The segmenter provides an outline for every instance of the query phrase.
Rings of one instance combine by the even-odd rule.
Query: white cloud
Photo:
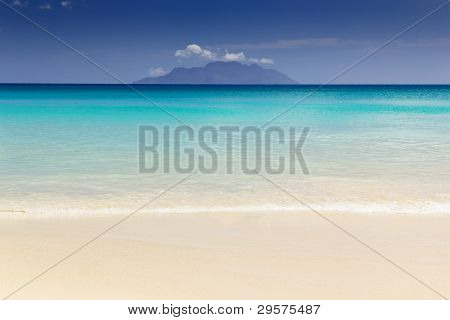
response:
[[[252,43],[231,44],[225,45],[229,48],[236,49],[281,49],[285,48],[306,47],[312,47],[333,46],[344,43],[344,40],[337,38],[330,37],[328,38],[309,38],[299,39],[277,40],[272,42]]]
[[[12,6],[21,7],[26,7],[28,3],[26,1],[18,0],[13,0],[11,3]]]
[[[69,0],[65,0],[60,3],[62,7],[69,9],[73,8],[72,7],[72,2]]]
[[[50,4],[46,3],[41,5],[38,7],[38,8],[42,10],[51,10],[52,8],[52,6]]]
[[[246,61],[246,57],[244,53],[243,52],[235,53],[231,53],[227,51],[225,55],[221,58],[225,61],[231,61],[244,62]]]
[[[325,38],[308,38],[300,39],[278,40],[272,42],[225,44],[222,46],[235,50],[258,49],[285,49],[307,47],[335,47],[339,46],[344,47],[350,47],[348,46],[367,48],[376,47],[381,44],[379,41],[371,40],[347,39],[329,37]],[[392,42],[391,46],[396,45],[402,47],[423,47],[446,46],[450,45],[450,38],[446,37],[442,38],[434,38],[410,40],[397,40]]]
[[[215,53],[207,49],[201,48],[199,45],[195,44],[190,44],[184,49],[176,50],[175,55],[176,57],[181,58],[188,58],[194,56],[209,60],[215,60],[217,56],[216,55]]]
[[[159,68],[150,68],[149,71],[149,75],[152,77],[157,77],[162,76],[167,73],[165,71],[162,67],[157,67]]]
[[[392,43],[400,47],[443,47],[450,46],[450,38],[435,38],[431,39],[421,39],[413,41],[398,40],[394,42]]]
[[[247,58],[244,52],[230,52],[227,50],[220,49],[212,50],[203,48],[196,44],[188,44],[185,49],[180,49],[175,51],[175,57],[182,59],[192,58],[193,57],[207,60],[218,61],[225,61],[227,62],[232,61],[244,63],[272,64],[274,64],[274,60],[267,58]]]
[[[265,64],[274,64],[274,61],[271,59],[265,58],[261,58],[260,61],[260,63]]]
[[[265,64],[274,64],[274,61],[272,59],[264,58],[259,59],[253,58],[249,58],[248,61],[252,63]]]

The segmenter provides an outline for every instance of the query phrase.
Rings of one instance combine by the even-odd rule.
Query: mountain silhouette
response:
[[[248,65],[235,62],[222,62],[212,62],[203,67],[195,67],[191,68],[177,67],[167,74],[159,77],[147,77],[133,83],[136,84],[221,84],[225,85],[229,84],[233,85],[244,84],[255,84],[253,85],[264,84],[268,85],[275,84],[298,84],[296,82],[284,74],[273,69],[267,69],[255,64]]]

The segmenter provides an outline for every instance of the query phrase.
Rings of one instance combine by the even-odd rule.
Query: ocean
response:
[[[159,213],[232,212],[274,213],[311,211],[372,214],[450,214],[450,86],[420,86],[344,85],[328,86],[316,91],[317,86],[189,86],[135,85],[138,93],[123,85],[5,85],[0,86],[0,214],[81,215],[127,213],[151,201],[143,211]],[[232,135],[232,155],[220,135],[217,143],[210,140],[218,157],[218,170],[210,174],[198,169],[198,158],[191,169],[181,173],[175,169],[174,154],[160,159],[161,169],[166,162],[169,171],[139,172],[139,126],[157,127],[161,136],[164,127],[175,128],[182,125],[190,126],[196,137],[202,127],[275,128],[287,132],[288,128],[309,129],[301,151],[306,171],[297,163],[297,171],[247,173],[237,168],[242,160],[242,139],[249,143],[246,153],[252,163],[256,159],[258,141],[251,134],[244,137],[238,133]],[[164,138],[173,146],[179,141],[183,147],[199,148],[184,135]],[[286,150],[286,144],[280,144],[270,156],[275,162]],[[230,161],[237,164],[231,173],[223,169]],[[269,156],[261,155],[262,167]],[[280,140],[290,140],[286,133]],[[192,172],[186,180],[173,186]],[[179,163],[186,164],[185,156]]]

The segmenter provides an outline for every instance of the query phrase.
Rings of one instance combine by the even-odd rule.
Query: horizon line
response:
[[[0,82],[0,85],[108,85],[125,86],[129,85],[146,86],[450,86],[450,83],[344,83],[328,84],[324,85],[323,83],[307,83],[285,84],[244,84],[206,84],[178,83],[173,84],[161,83],[148,84],[142,83],[104,83],[74,82]]]

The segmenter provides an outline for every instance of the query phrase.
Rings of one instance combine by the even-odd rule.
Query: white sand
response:
[[[265,214],[172,214],[160,215],[138,213],[12,296],[11,299],[440,299],[438,295],[313,213]],[[442,216],[327,214],[329,218],[444,295],[450,298],[450,216]],[[2,213],[0,219],[0,295],[4,297],[120,219],[119,215],[112,216],[46,218]]]

